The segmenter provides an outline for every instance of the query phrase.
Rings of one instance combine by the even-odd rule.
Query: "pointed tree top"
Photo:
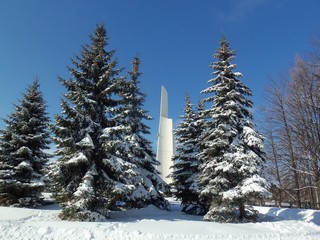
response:
[[[231,50],[229,42],[225,34],[222,34],[220,39],[219,46],[219,47],[215,52],[213,56],[214,58],[223,60],[227,62],[231,62],[234,58],[235,54],[235,50]]]
[[[141,62],[138,56],[134,57],[131,63],[132,65],[132,72],[135,73],[139,72],[139,67]]]

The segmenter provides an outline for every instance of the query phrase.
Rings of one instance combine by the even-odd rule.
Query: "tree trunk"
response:
[[[246,216],[245,208],[244,204],[241,204],[239,207],[239,218],[241,222]]]

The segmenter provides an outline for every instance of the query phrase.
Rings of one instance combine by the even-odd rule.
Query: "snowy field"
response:
[[[261,222],[256,223],[238,224],[223,224],[211,222],[204,222],[201,217],[186,215],[180,212],[180,207],[178,202],[170,200],[170,211],[166,211],[160,210],[152,206],[139,210],[132,210],[124,212],[115,212],[111,214],[112,219],[107,222],[70,222],[59,220],[57,215],[60,211],[58,205],[49,205],[40,209],[31,209],[0,207],[0,240],[28,239],[32,240],[43,239],[93,240],[102,239],[127,240],[136,240],[140,239],[147,240],[174,240],[181,239],[204,240],[210,239],[217,240],[311,240],[320,240],[320,211],[295,209],[284,209],[264,207],[257,207],[260,213],[265,214],[261,218]]]

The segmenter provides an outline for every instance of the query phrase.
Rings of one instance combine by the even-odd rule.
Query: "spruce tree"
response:
[[[205,101],[213,105],[206,111],[209,117],[207,127],[202,137],[202,144],[201,159],[204,163],[201,165],[200,182],[202,188],[200,196],[202,200],[211,206],[204,218],[211,221],[228,222],[247,221],[252,220],[257,216],[254,214],[249,217],[249,211],[245,210],[245,205],[250,197],[268,194],[266,180],[261,176],[264,163],[263,141],[263,137],[255,131],[250,110],[252,106],[252,101],[247,98],[252,95],[251,91],[240,79],[242,74],[234,71],[236,65],[231,63],[235,56],[235,51],[231,50],[227,38],[223,37],[220,42],[220,46],[213,56],[218,60],[211,65],[213,71],[214,78],[207,82],[212,85],[201,92],[210,95]]]
[[[166,202],[160,191],[165,191],[166,185],[164,181],[160,177],[155,167],[159,164],[157,160],[150,141],[146,139],[145,135],[150,134],[149,128],[145,122],[152,119],[148,114],[146,110],[143,109],[143,105],[145,100],[145,94],[141,92],[139,87],[141,74],[139,71],[140,62],[139,58],[135,57],[132,62],[132,69],[129,73],[130,80],[126,81],[122,81],[123,85],[120,96],[121,96],[122,103],[117,116],[119,124],[126,127],[126,129],[123,133],[122,142],[118,144],[118,153],[117,157],[122,159],[129,166],[126,174],[123,176],[125,181],[129,184],[134,186],[134,190],[122,200],[126,203],[126,207],[135,207],[139,208],[144,207],[149,204],[153,204],[161,208],[166,208]]]
[[[195,112],[194,123],[193,123],[196,134],[194,135],[198,138],[196,138],[196,148],[198,163],[197,174],[192,175],[193,183],[190,187],[195,191],[198,193],[198,200],[200,204],[204,210],[203,214],[207,212],[208,206],[208,205],[200,200],[199,196],[201,188],[199,183],[200,169],[202,162],[200,156],[202,149],[202,137],[206,129],[207,123],[207,119],[206,115],[205,104],[203,98],[198,101],[197,111]]]
[[[39,87],[39,83],[36,79],[28,88],[19,101],[19,104],[15,105],[15,111],[9,115],[7,119],[4,119],[6,126],[5,130],[1,130],[0,143],[0,205],[9,205],[25,207],[32,207],[41,204],[43,199],[41,194],[45,186],[43,176],[43,171],[50,155],[43,151],[49,148],[50,141],[48,128],[49,120],[46,111],[46,105]]]
[[[70,77],[67,81],[60,77],[60,82],[67,90],[61,102],[63,111],[61,115],[56,115],[53,130],[55,134],[54,140],[57,145],[57,154],[59,158],[49,174],[52,180],[52,186],[55,198],[60,202],[63,208],[60,218],[65,219],[91,221],[102,219],[109,216],[109,210],[113,208],[118,200],[130,193],[134,186],[126,184],[123,180],[128,164],[117,157],[117,143],[122,141],[121,134],[114,130],[125,129],[125,126],[119,126],[116,121],[116,110],[119,105],[119,82],[123,81],[119,76],[121,69],[117,68],[117,61],[114,57],[114,50],[107,51],[108,40],[104,25],[97,25],[95,32],[90,38],[90,44],[84,45],[81,54],[72,61],[74,67],[69,67]]]
[[[201,215],[205,213],[205,209],[199,201],[198,194],[199,196],[199,191],[197,179],[199,171],[199,148],[198,139],[201,133],[198,114],[194,112],[192,103],[191,105],[189,94],[185,99],[185,105],[184,114],[180,116],[181,120],[174,132],[176,139],[176,153],[173,157],[173,171],[171,176],[173,180],[172,186],[175,189],[174,194],[175,198],[181,199],[181,203],[183,206],[182,211],[191,214]]]

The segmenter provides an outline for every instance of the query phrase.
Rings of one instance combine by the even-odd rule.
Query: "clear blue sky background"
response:
[[[152,129],[150,140],[155,141],[158,124],[161,84],[167,88],[169,95],[169,115],[177,122],[184,106],[185,93],[190,93],[192,101],[196,103],[200,97],[200,91],[206,88],[212,71],[208,66],[213,60],[212,55],[217,48],[221,33],[225,33],[229,40],[232,48],[237,50],[237,57],[234,62],[238,65],[236,70],[244,74],[243,82],[253,90],[254,112],[259,115],[259,107],[263,102],[264,87],[268,84],[270,76],[275,76],[288,71],[297,55],[305,55],[311,48],[310,42],[316,36],[320,36],[320,0],[228,0],[224,1],[212,0],[93,0],[57,0],[53,1],[37,0],[0,0],[0,77],[1,81],[0,94],[0,116],[5,117],[14,110],[13,105],[37,75],[47,103],[50,116],[60,112],[60,98],[64,90],[57,79],[58,75],[65,78],[69,76],[66,66],[71,64],[69,59],[80,53],[81,45],[89,41],[88,35],[94,32],[96,23],[104,23],[108,31],[109,39],[109,49],[116,49],[116,56],[119,60],[119,67],[126,67],[129,71],[131,58],[139,54],[142,64],[141,88],[147,95],[145,107],[155,119],[149,124]],[[0,126],[4,127],[3,121]]]

